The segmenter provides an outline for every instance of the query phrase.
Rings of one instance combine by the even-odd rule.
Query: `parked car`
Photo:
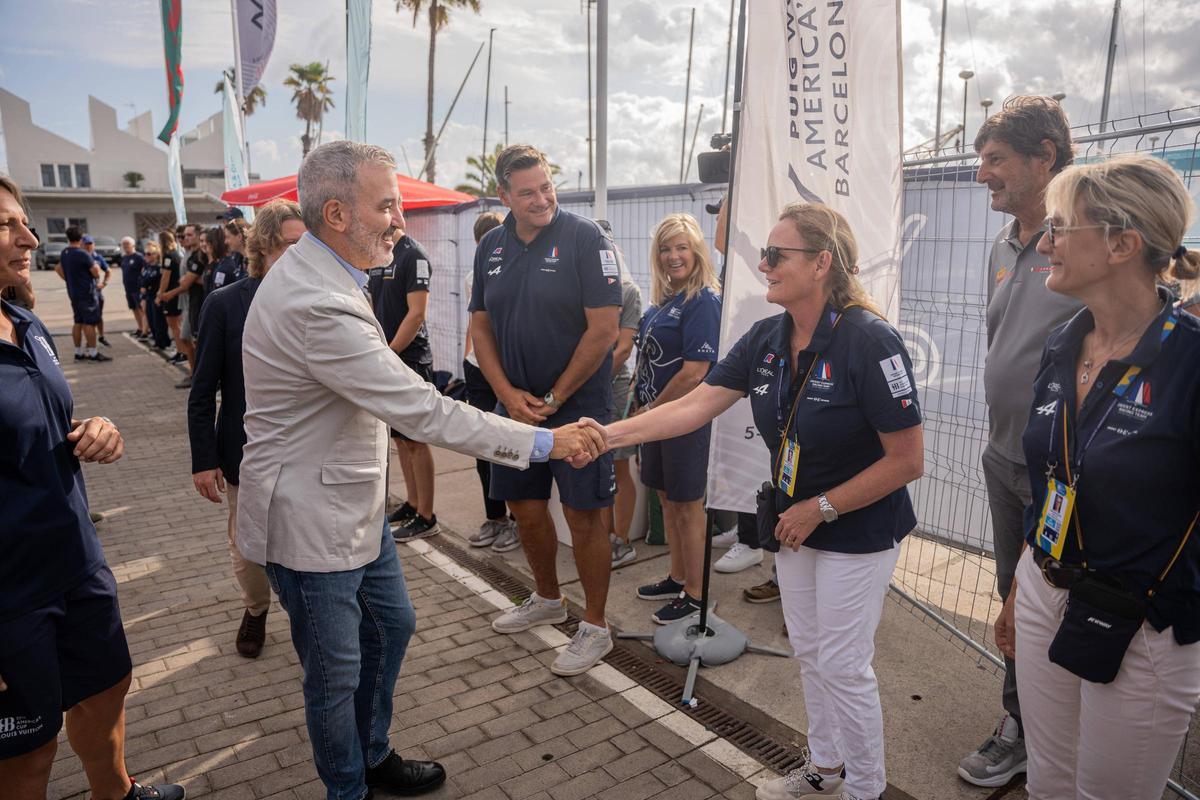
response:
[[[44,252],[44,266],[39,266],[38,269],[53,269],[58,265],[62,250],[68,246],[64,236],[51,234],[38,248]],[[112,237],[103,235],[93,235],[96,251],[102,255],[110,266],[119,266],[121,253],[119,242]]]
[[[96,251],[106,259],[110,266],[119,266],[121,255],[121,249],[118,241],[112,237],[103,235],[93,235]]]

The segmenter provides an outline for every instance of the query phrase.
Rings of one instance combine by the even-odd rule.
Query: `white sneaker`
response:
[[[568,616],[565,602],[561,599],[555,601],[543,599],[534,593],[521,605],[507,611],[492,622],[492,629],[498,633],[509,634],[524,631],[536,626],[546,624],[551,625],[566,622]]]
[[[844,769],[837,776],[820,774],[810,760],[808,748],[803,748],[802,752],[804,760],[801,766],[785,775],[760,786],[756,791],[756,800],[807,800],[811,798],[833,797],[838,798],[844,796],[839,794],[844,782]]]
[[[560,676],[573,676],[585,672],[595,665],[612,650],[614,646],[610,630],[581,622],[573,639],[559,654],[550,667],[551,672]]]
[[[712,537],[712,544],[713,548],[729,548],[735,545],[738,541],[738,533],[736,527]]]
[[[716,561],[713,567],[719,573],[736,573],[760,564],[763,559],[762,550],[758,548],[752,548],[741,542],[736,542],[729,550]]]

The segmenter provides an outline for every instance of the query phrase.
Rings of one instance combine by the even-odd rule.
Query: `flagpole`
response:
[[[250,164],[244,110],[245,100],[243,92],[243,70],[241,60],[241,52],[237,5],[238,0],[230,0],[233,35],[234,61],[235,104],[239,118],[243,156],[246,167],[246,180],[250,181]]]

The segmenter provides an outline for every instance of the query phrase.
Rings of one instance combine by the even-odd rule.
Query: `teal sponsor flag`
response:
[[[171,136],[168,146],[168,178],[176,219],[176,225],[187,223],[187,219],[184,196],[181,170],[180,145],[178,136]]]
[[[238,104],[235,99],[236,93],[226,74],[223,81],[223,142],[226,190],[242,188],[249,184],[249,180]],[[253,209],[249,207],[241,207],[248,223],[253,221]]]
[[[348,73],[346,103],[346,136],[348,140],[361,142],[366,140],[366,112],[371,40],[371,0],[347,0],[347,53]]]
[[[168,145],[177,129],[184,84],[181,60],[182,24],[182,0],[161,0],[163,35],[169,109],[168,119],[157,138]]]

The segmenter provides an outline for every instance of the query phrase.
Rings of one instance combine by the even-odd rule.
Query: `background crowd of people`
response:
[[[548,158],[529,144],[506,148],[496,159],[498,193],[509,214],[478,217],[464,361],[466,405],[436,389],[426,315],[436,265],[407,231],[391,155],[380,148],[344,141],[318,147],[303,162],[298,202],[272,201],[248,224],[235,210],[216,228],[188,224],[144,244],[122,241],[122,283],[140,338],[188,363],[188,421],[195,491],[216,504],[227,499],[230,560],[245,608],[235,646],[248,659],[261,654],[273,590],[287,613],[302,668],[306,719],[318,773],[332,798],[367,798],[375,787],[418,795],[446,780],[441,764],[401,759],[388,742],[393,689],[415,621],[393,544],[438,535],[432,444],[476,457],[486,517],[469,544],[501,553],[522,548],[536,585],[529,598],[491,621],[500,635],[567,621],[549,500],[556,486],[585,602],[579,629],[548,668],[562,677],[586,673],[614,648],[606,611],[612,569],[632,562],[633,470],[658,499],[669,552],[666,577],[634,591],[660,605],[651,618],[662,625],[688,618],[702,607],[710,422],[746,397],[771,468],[755,514],[739,514],[717,571],[740,572],[775,551],[773,579],[745,591],[748,601],[780,600],[805,702],[808,747],[801,767],[757,788],[759,800],[874,800],[885,791],[883,713],[873,666],[875,632],[902,541],[917,525],[907,486],[924,472],[921,402],[907,347],[858,280],[859,249],[847,219],[820,203],[784,207],[759,253],[767,300],[782,311],[757,323],[720,358],[721,281],[697,219],[669,214],[650,236],[650,295],[646,307],[607,225],[559,208]],[[1161,159],[1127,155],[1075,166],[1067,118],[1051,98],[1013,97],[981,127],[974,144],[993,207],[1014,217],[995,239],[988,267],[987,447],[981,461],[991,507],[998,590],[1004,602],[994,633],[1007,662],[1000,723],[957,767],[968,783],[997,787],[1026,772],[1030,798],[1158,798],[1200,697],[1200,412],[1200,319],[1194,315],[1200,255],[1182,244],[1196,209],[1180,179]],[[97,796],[176,799],[183,790],[134,784],[113,754],[131,665],[111,579],[88,515],[79,462],[118,460],[124,441],[106,417],[78,420],[48,332],[26,307],[4,299],[0,316],[0,375],[46,400],[33,423],[5,391],[0,420],[32,460],[0,471],[6,511],[23,537],[4,533],[0,576],[13,588],[0,602],[0,716],[40,713],[49,723],[0,740],[0,782],[32,797],[43,791],[63,718]],[[72,302],[76,360],[103,361],[102,297],[108,274],[73,228],[59,268]],[[17,186],[0,178],[0,290],[26,287],[33,237]],[[387,514],[389,440],[395,441],[407,499]],[[7,499],[50,477],[61,493],[20,509]],[[90,608],[88,625],[73,617],[72,607]],[[68,440],[71,457],[46,456]]]

